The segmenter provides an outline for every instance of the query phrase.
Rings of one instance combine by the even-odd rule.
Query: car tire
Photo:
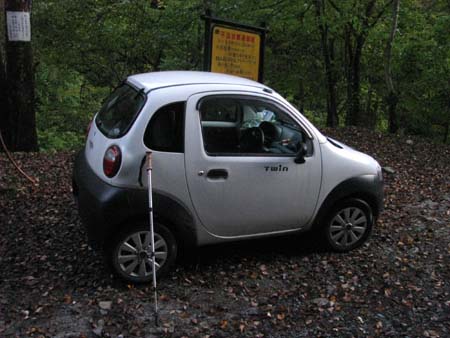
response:
[[[372,210],[368,203],[360,199],[354,198],[349,198],[340,202],[332,209],[327,218],[323,228],[323,234],[328,247],[333,250],[339,252],[347,252],[361,246],[367,240],[371,233],[374,221]]]
[[[136,284],[149,282],[153,280],[151,253],[150,231],[148,223],[137,223],[118,233],[114,238],[107,253],[107,257],[111,264],[114,273],[124,280]],[[156,273],[157,279],[166,275],[175,261],[177,253],[177,244],[175,238],[170,230],[162,224],[155,222],[154,226],[155,242],[155,254],[157,267]]]

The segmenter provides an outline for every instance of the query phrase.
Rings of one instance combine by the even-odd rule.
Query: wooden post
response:
[[[206,9],[205,12],[204,18],[205,18],[204,41],[205,41],[204,45],[203,56],[203,71],[210,71],[211,63],[210,55],[211,53],[211,42],[210,38],[211,30],[211,17],[212,13],[211,13],[210,9]]]
[[[7,146],[11,151],[38,151],[35,112],[35,88],[33,59],[31,41],[31,29],[30,24],[31,8],[32,0],[5,0],[5,44],[6,84],[7,88],[6,95],[6,107],[2,107],[1,111],[0,122],[1,129]]]

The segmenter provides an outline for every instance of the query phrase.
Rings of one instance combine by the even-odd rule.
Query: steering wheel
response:
[[[265,140],[265,145],[266,147],[270,147],[272,143],[277,141],[280,139],[282,132],[281,128],[278,127],[273,123],[267,121],[263,121],[259,126],[262,130],[264,134]]]
[[[262,129],[258,127],[249,128],[244,130],[241,136],[240,141],[240,146],[241,152],[248,153],[259,153],[264,152],[264,133]]]

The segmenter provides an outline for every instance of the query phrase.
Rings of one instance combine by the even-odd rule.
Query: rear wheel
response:
[[[339,203],[331,212],[323,228],[324,236],[328,244],[333,250],[341,252],[347,252],[362,245],[367,239],[371,232],[374,220],[371,208],[367,203],[362,200],[354,198],[350,198]]]
[[[138,223],[119,233],[114,239],[108,254],[111,264],[115,273],[126,281],[134,283],[143,283],[151,281],[153,277],[153,263],[151,253],[151,239],[149,225],[142,223]],[[154,227],[155,239],[155,260],[156,274],[158,278],[166,274],[175,260],[177,252],[177,245],[174,237],[168,228],[156,222]]]

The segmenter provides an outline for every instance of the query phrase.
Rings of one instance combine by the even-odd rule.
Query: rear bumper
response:
[[[126,189],[114,187],[101,180],[93,171],[90,167],[85,158],[84,151],[80,151],[77,155],[75,161],[72,181],[74,197],[77,203],[80,216],[84,225],[85,225],[90,243],[96,246],[102,246],[111,229],[129,217],[127,193]]]
[[[90,244],[95,247],[103,247],[114,234],[121,228],[131,225],[136,221],[148,221],[148,193],[146,189],[120,188],[111,185],[103,181],[96,175],[87,162],[83,150],[76,155],[73,173],[73,192],[78,205],[79,214],[86,228]],[[187,208],[173,198],[159,191],[153,191],[153,206],[155,219],[161,221],[173,231],[178,240],[180,245],[187,246],[196,245],[197,241],[193,217]]]

